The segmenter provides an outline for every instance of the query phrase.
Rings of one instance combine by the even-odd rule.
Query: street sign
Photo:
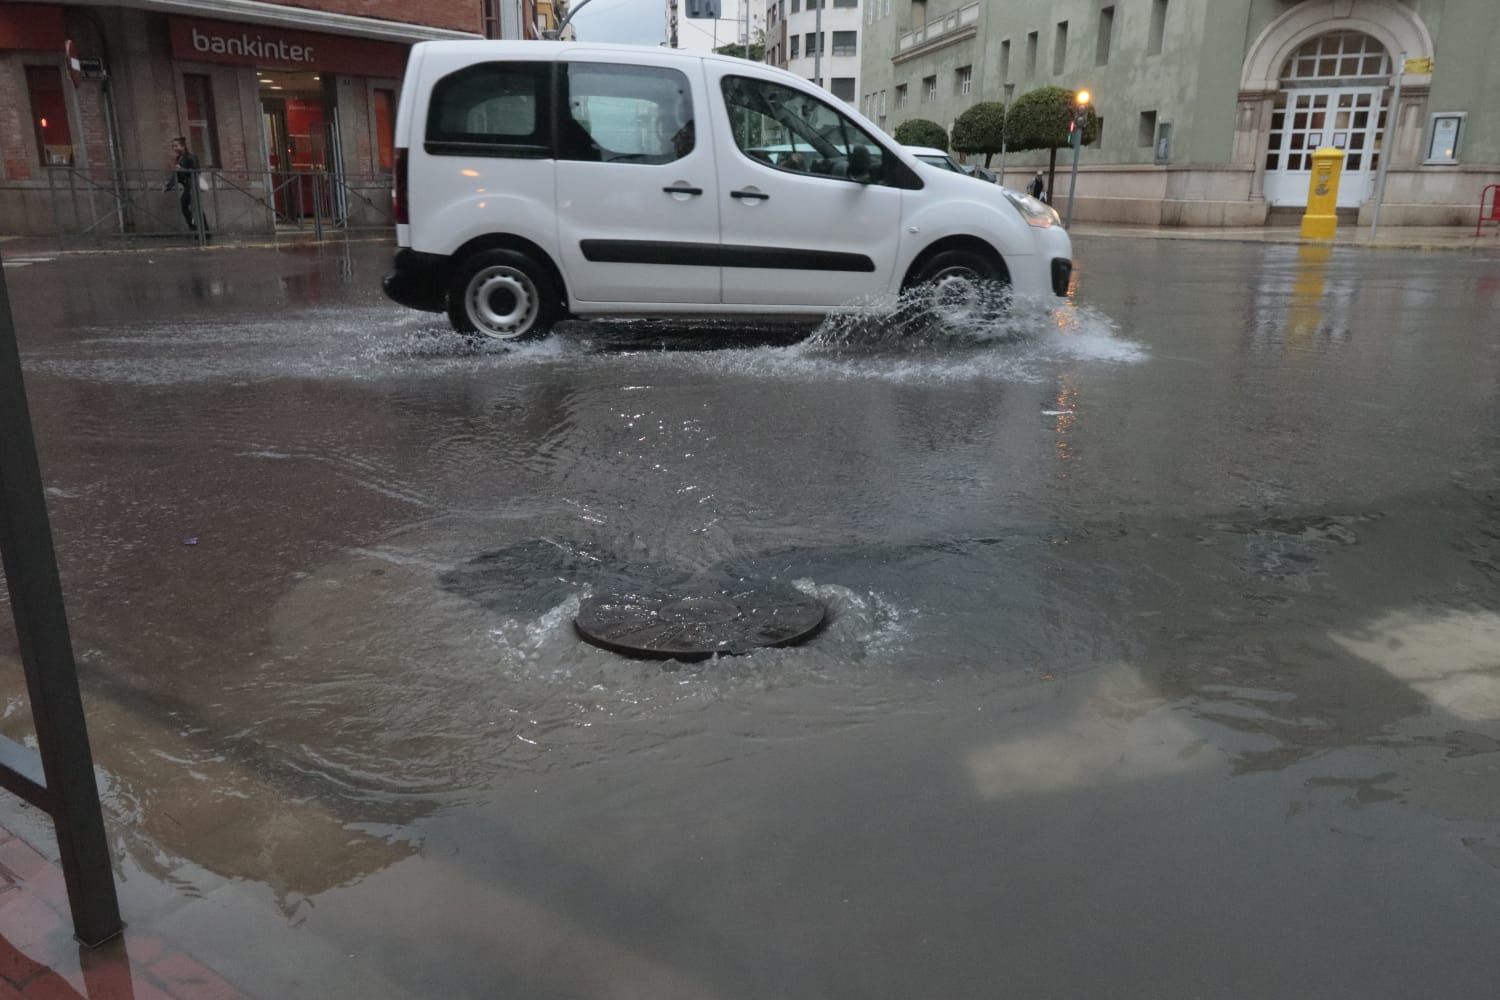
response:
[[[690,19],[719,19],[721,15],[721,7],[720,0],[686,0],[686,17]]]

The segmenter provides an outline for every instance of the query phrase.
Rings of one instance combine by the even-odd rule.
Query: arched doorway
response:
[[[1362,32],[1345,30],[1324,33],[1306,41],[1287,58],[1280,73],[1281,89],[1273,105],[1265,164],[1265,197],[1272,206],[1304,206],[1307,200],[1313,151],[1325,145],[1343,149],[1346,155],[1337,206],[1358,207],[1369,198],[1378,168],[1387,117],[1387,85],[1392,70],[1389,52],[1376,38]]]

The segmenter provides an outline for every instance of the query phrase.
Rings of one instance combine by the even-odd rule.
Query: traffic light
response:
[[[690,19],[719,19],[721,9],[720,0],[686,0],[686,17]]]

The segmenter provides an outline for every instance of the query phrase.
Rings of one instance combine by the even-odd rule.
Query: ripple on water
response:
[[[1114,321],[1091,307],[1018,297],[1003,304],[982,304],[970,318],[936,323],[917,310],[911,294],[859,310],[830,316],[802,341],[787,346],[786,329],[768,327],[760,337],[752,320],[726,331],[726,321],[671,327],[658,322],[633,324],[639,329],[679,330],[673,343],[708,349],[661,351],[662,337],[647,337],[623,357],[617,333],[629,323],[572,323],[542,341],[512,344],[465,337],[452,332],[441,318],[378,306],[323,308],[223,323],[193,321],[82,329],[76,339],[38,351],[32,363],[37,371],[62,377],[116,384],[156,385],[224,381],[248,382],[290,378],[355,380],[471,373],[559,363],[624,365],[680,366],[745,377],[871,379],[905,383],[989,379],[1037,381],[1058,361],[1133,363],[1145,359],[1144,348],[1119,336]]]

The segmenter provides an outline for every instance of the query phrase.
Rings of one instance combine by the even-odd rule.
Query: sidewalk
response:
[[[92,950],[79,947],[72,937],[72,924],[61,870],[19,837],[0,826],[0,1000],[79,1000],[231,1000],[245,995],[183,951],[159,940],[135,933],[128,926],[123,936]]]
[[[1483,236],[1475,237],[1473,228],[1452,226],[1432,227],[1382,227],[1375,238],[1371,238],[1369,228],[1340,225],[1334,246],[1383,249],[1432,251],[1439,250],[1485,250],[1500,252],[1500,227],[1486,227]],[[1148,227],[1103,223],[1079,223],[1070,231],[1073,237],[1119,237],[1299,245],[1319,245],[1325,241],[1304,240],[1296,227],[1191,228]]]

